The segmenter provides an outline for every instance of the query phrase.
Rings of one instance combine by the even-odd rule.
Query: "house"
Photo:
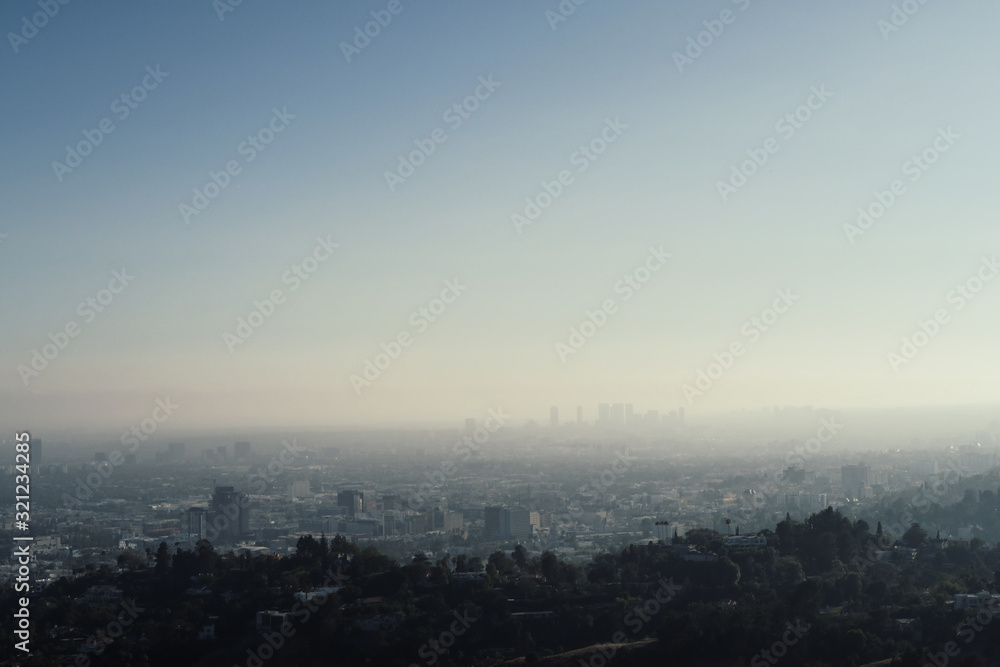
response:
[[[723,537],[723,543],[727,548],[737,550],[757,548],[765,548],[767,545],[767,539],[763,536],[736,535]]]
[[[691,545],[680,544],[676,544],[672,546],[673,553],[683,560],[690,562],[713,562],[717,560],[717,555],[710,553],[701,553]]]
[[[292,623],[293,615],[289,612],[269,611],[258,611],[256,615],[256,630],[261,631],[279,630],[283,625]]]
[[[965,609],[979,609],[994,603],[994,601],[1000,602],[1000,595],[996,594],[992,594],[986,591],[982,591],[977,594],[956,594],[954,597],[954,609],[958,610]]]

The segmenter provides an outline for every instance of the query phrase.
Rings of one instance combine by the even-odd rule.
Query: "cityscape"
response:
[[[0,193],[0,667],[995,667],[1000,664],[1000,289],[1000,233],[994,203],[999,4],[986,0],[763,3],[756,0],[543,0],[527,3],[360,0],[133,2],[10,0],[0,4],[0,88],[4,93]]]

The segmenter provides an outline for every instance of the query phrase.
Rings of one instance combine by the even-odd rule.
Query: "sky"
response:
[[[490,408],[543,421],[551,404],[594,420],[599,403],[633,403],[637,411],[685,408],[689,415],[781,404],[852,408],[989,404],[1000,401],[996,256],[1000,243],[994,203],[998,55],[996,2],[676,2],[589,0],[582,2],[264,2],[11,2],[0,8],[0,89],[4,91],[0,197],[0,427],[118,433],[152,414],[159,400],[171,400],[170,428],[369,426],[484,418]],[[879,214],[859,225],[859,208]]]

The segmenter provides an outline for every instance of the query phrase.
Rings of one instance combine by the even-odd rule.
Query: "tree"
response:
[[[559,578],[559,564],[557,556],[552,551],[547,551],[542,554],[541,561],[542,574],[550,584],[554,584],[558,582]]]
[[[917,548],[924,544],[927,540],[927,533],[920,527],[919,523],[913,523],[909,529],[904,533],[901,539],[902,543],[911,548]]]
[[[156,562],[155,571],[158,574],[165,574],[170,566],[171,558],[166,541],[160,543],[155,555]]]
[[[523,571],[527,570],[527,559],[528,553],[526,549],[522,544],[517,544],[512,553],[512,559],[519,569]]]
[[[136,570],[143,569],[146,564],[146,558],[137,552],[133,551],[125,551],[117,557],[117,563],[119,568],[127,570]]]

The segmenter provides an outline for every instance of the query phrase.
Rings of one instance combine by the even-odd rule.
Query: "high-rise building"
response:
[[[654,535],[657,540],[662,541],[667,544],[671,544],[671,531],[669,522],[665,521],[659,521],[654,523]]]
[[[627,428],[633,428],[635,424],[634,423],[634,419],[633,404],[625,404],[624,426]]]
[[[578,426],[583,426],[583,406],[578,404],[577,411],[576,422]]]
[[[237,540],[249,534],[249,501],[246,495],[237,491],[231,486],[216,487],[212,499],[210,522],[222,539]]]
[[[869,466],[860,463],[856,466],[848,465],[842,467],[842,486],[845,493],[849,497],[853,497],[860,498],[866,496],[865,487],[869,486],[869,477],[870,473]]]
[[[38,464],[42,462],[42,439],[30,439],[30,456],[32,463]]]
[[[312,494],[310,490],[310,484],[308,480],[295,480],[290,483],[288,495],[291,500],[302,499],[312,497]]]
[[[530,512],[528,508],[508,508],[508,536],[513,539],[517,539],[530,537],[532,531],[532,527],[530,519]]]
[[[364,512],[365,504],[363,491],[356,490],[346,490],[338,493],[338,506],[346,507],[348,516],[353,518]]]
[[[463,516],[460,512],[444,511],[443,514],[443,523],[441,529],[449,533],[463,530],[465,525]]]
[[[599,407],[597,427],[608,428],[610,425],[610,404],[600,404]]]
[[[402,527],[399,521],[399,513],[393,510],[388,510],[383,513],[383,535],[387,537],[394,536],[401,534]]]
[[[530,537],[532,528],[530,511],[525,508],[510,508],[498,506],[485,507],[484,517],[485,521],[485,539],[490,540],[504,540]]]
[[[406,516],[404,522],[406,534],[423,534],[431,530],[431,524],[430,517],[426,514],[420,513]]]
[[[209,513],[207,509],[202,507],[194,507],[189,509],[186,515],[186,531],[189,536],[189,542],[194,545],[198,540],[207,538],[207,533],[209,518]]]
[[[484,535],[485,539],[489,540],[506,539],[507,526],[505,523],[504,508],[497,506],[485,507],[484,514],[485,524]]]
[[[619,429],[623,429],[625,425],[625,417],[624,404],[619,404],[611,405],[610,420],[610,424],[612,428]]]
[[[559,414],[558,407],[554,406],[550,408],[550,426],[554,428],[559,425]]]

